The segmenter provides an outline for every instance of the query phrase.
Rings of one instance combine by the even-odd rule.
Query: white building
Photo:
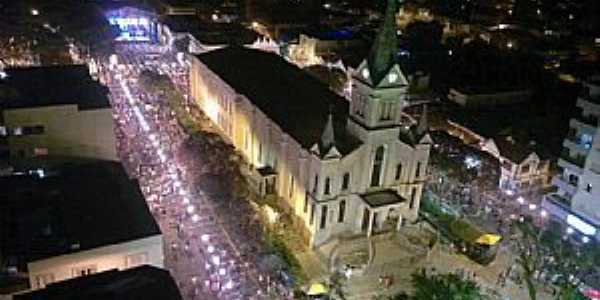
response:
[[[489,139],[481,144],[481,150],[488,152],[497,158],[500,164],[500,172],[499,186],[501,189],[510,190],[518,192],[526,192],[532,190],[538,190],[549,186],[551,178],[550,163],[548,156],[544,156],[533,141],[527,142],[519,142],[509,135],[507,136],[499,136],[493,139]]]
[[[9,213],[0,216],[0,221],[10,224],[11,239],[3,240],[0,235],[0,243],[4,243],[4,256],[18,266],[27,264],[27,270],[20,270],[28,273],[31,289],[40,289],[51,283],[113,269],[121,270],[145,264],[163,268],[163,240],[161,232],[150,212],[136,181],[128,178],[122,166],[116,162],[74,159],[47,159],[41,160],[26,160],[24,166],[15,167],[14,175],[0,177],[0,185],[12,187],[0,191],[0,197]],[[34,167],[35,172],[26,172],[32,163],[39,164]]]
[[[556,176],[553,181],[557,188],[557,192],[546,196],[543,203],[543,207],[556,217],[564,221],[581,234],[590,237],[595,236],[600,242],[600,134],[598,121],[600,116],[600,81],[584,83],[585,93],[577,99],[577,107],[582,109],[582,114],[570,120],[570,131],[563,143],[563,152],[557,163],[562,169],[562,173]]]
[[[4,126],[0,134],[8,137],[10,155],[24,157],[43,155],[75,156],[117,161],[116,140],[112,112],[107,96],[107,89],[91,78],[86,67],[81,64],[71,66],[52,66],[11,69],[6,69],[7,77],[0,81],[0,105]]]
[[[370,55],[359,67],[351,79],[354,85],[351,103],[335,94],[300,69],[274,54],[241,47],[230,47],[198,55],[192,60],[191,79],[191,94],[204,111],[257,169],[257,184],[262,192],[275,194],[281,199],[280,205],[294,215],[297,227],[304,232],[310,246],[319,246],[340,235],[372,234],[379,231],[400,229],[405,220],[416,220],[428,162],[431,141],[426,132],[425,124],[412,127],[404,121],[402,110],[406,107],[407,80],[394,59],[396,40],[394,14],[397,0],[390,0],[384,24]]]

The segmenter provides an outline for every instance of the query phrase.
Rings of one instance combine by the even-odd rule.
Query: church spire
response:
[[[333,121],[331,111],[328,116],[328,120],[325,127],[321,137],[321,144],[323,148],[324,151],[328,151],[335,143],[334,131],[333,126]]]
[[[383,79],[389,70],[395,63],[395,55],[397,44],[397,29],[395,16],[398,9],[398,4],[399,0],[388,0],[387,7],[382,25],[372,47],[367,61],[373,85],[377,85]]]

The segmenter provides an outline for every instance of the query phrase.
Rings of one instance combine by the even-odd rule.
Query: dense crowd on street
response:
[[[207,193],[196,185],[193,172],[189,172],[186,167],[193,162],[178,159],[177,153],[184,142],[190,138],[178,122],[164,93],[147,91],[139,83],[139,74],[144,71],[152,71],[169,77],[182,96],[182,101],[190,106],[188,110],[195,108],[188,97],[187,74],[189,63],[184,56],[175,54],[167,47],[145,44],[123,44],[118,46],[116,52],[101,68],[101,77],[110,90],[110,97],[114,111],[119,154],[130,176],[137,178],[150,208],[161,228],[165,241],[165,265],[171,272],[176,280],[185,299],[265,299],[274,295],[281,300],[291,293],[281,282],[273,271],[257,267],[257,258],[262,251],[261,246],[260,226],[254,218],[255,214],[249,203],[225,197],[217,198],[221,194]],[[187,159],[212,159],[186,155]]]

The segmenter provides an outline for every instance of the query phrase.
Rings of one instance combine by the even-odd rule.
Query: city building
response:
[[[118,30],[115,40],[118,41],[156,42],[158,38],[158,26],[157,15],[148,9],[133,6],[121,5],[114,5],[111,8],[106,10],[105,16],[110,24],[116,27]]]
[[[13,296],[15,300],[60,300],[91,299],[116,300],[146,299],[179,300],[183,299],[175,282],[168,271],[148,265],[144,265],[125,270],[110,270],[82,277],[78,277],[64,281],[50,284],[42,289],[21,294]]]
[[[584,84],[586,90],[577,100],[577,107],[581,108],[581,114],[570,121],[570,130],[563,143],[563,152],[558,161],[558,165],[563,171],[553,179],[553,183],[558,189],[557,193],[547,194],[542,205],[547,211],[557,218],[565,222],[584,236],[593,237],[600,241],[600,152],[599,120],[600,114],[600,81],[593,80]]]
[[[94,158],[118,161],[112,111],[105,87],[92,79],[86,66],[82,65],[67,65],[65,66],[52,66],[6,69],[6,77],[0,80],[0,109],[2,113],[3,125],[0,129],[0,135],[8,139],[8,146],[11,156],[26,157],[44,155],[59,155]]]
[[[399,230],[406,220],[416,221],[426,172],[431,144],[423,113],[420,122],[410,122],[402,111],[407,105],[408,81],[394,59],[397,39],[394,18],[397,0],[390,0],[382,28],[368,56],[352,76],[353,94],[350,102],[340,97],[305,72],[275,54],[241,47],[230,47],[196,55],[192,61],[190,78],[191,93],[201,109],[214,121],[234,146],[241,151],[256,168],[256,185],[263,194],[275,194],[282,200],[278,203],[293,215],[299,229],[306,234],[307,241],[313,248],[342,235],[369,235],[384,230]]]
[[[489,139],[481,145],[481,149],[491,154],[499,160],[501,173],[500,174],[499,185],[500,189],[522,192],[541,189],[549,186],[551,182],[550,157],[533,141],[525,142],[516,140],[513,136],[508,135]]]
[[[11,266],[29,275],[30,289],[40,289],[51,283],[113,269],[121,270],[145,264],[163,268],[163,241],[161,232],[149,210],[136,181],[129,179],[122,166],[116,162],[69,158],[43,158],[13,162],[12,175],[0,177],[0,186],[12,188],[0,190],[0,225],[0,253]]]

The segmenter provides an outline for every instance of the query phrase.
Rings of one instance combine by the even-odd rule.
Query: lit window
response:
[[[368,79],[369,79],[370,75],[370,73],[368,69],[366,67],[364,70],[363,68],[361,75],[362,73],[363,78]]]
[[[395,73],[390,73],[388,77],[390,83],[392,83],[396,82],[397,78],[398,80],[398,75]]]

